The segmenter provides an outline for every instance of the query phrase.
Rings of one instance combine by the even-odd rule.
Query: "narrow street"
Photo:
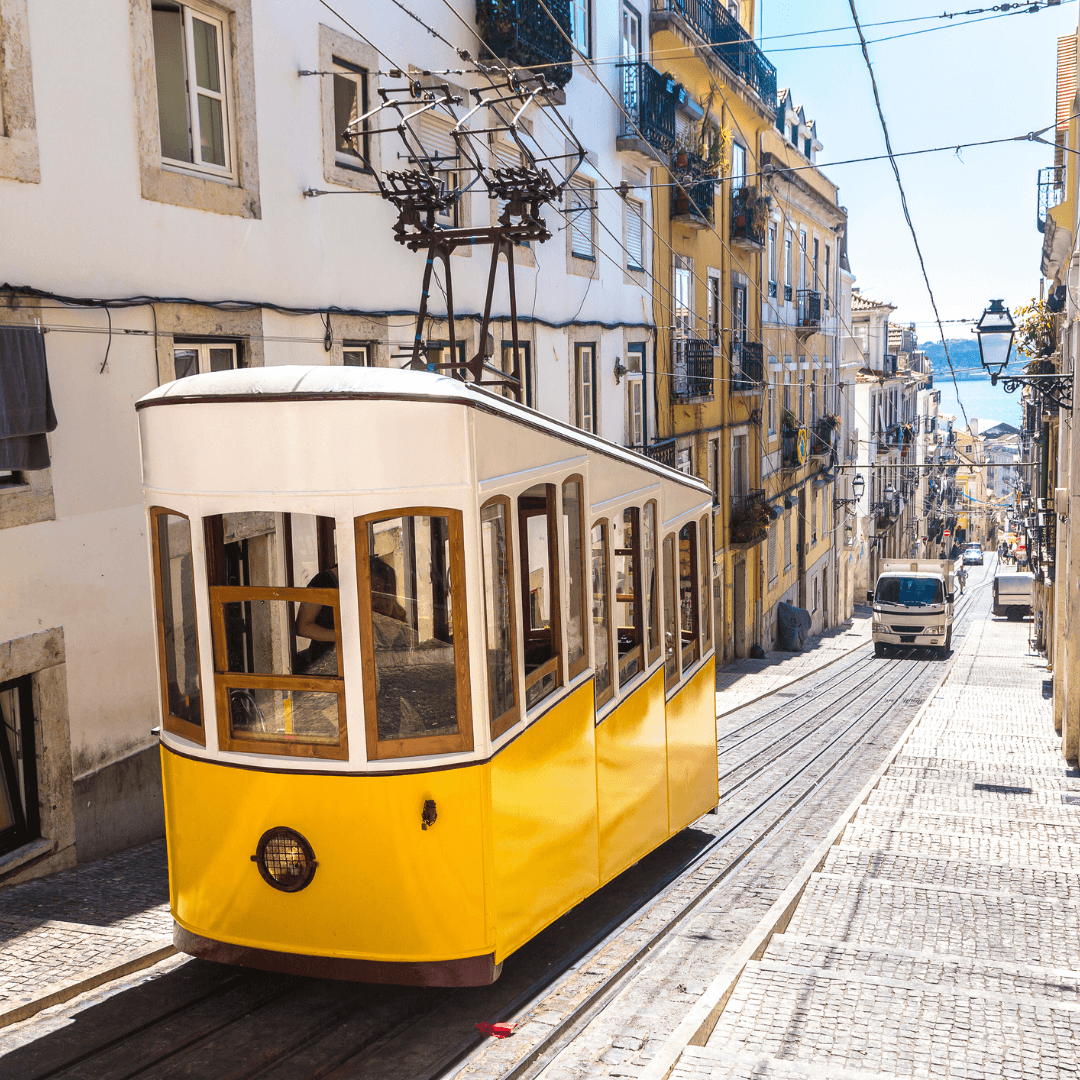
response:
[[[637,1050],[663,1039],[787,883],[941,681],[966,639],[987,618],[994,559],[973,575],[957,613],[953,660],[942,662],[929,650],[906,649],[880,661],[866,644],[815,674],[721,718],[717,725],[721,802],[716,815],[708,815],[562,918],[508,961],[498,983],[478,990],[422,990],[297,979],[175,958],[74,1009],[62,1006],[0,1032],[0,1053],[21,1078],[108,1076],[122,1062],[125,1077],[353,1076],[397,1080],[456,1075],[471,1077],[635,1075],[643,1059]],[[477,1021],[517,1021],[513,1037],[499,1042],[475,1034]],[[16,911],[20,889],[5,893],[5,907]]]

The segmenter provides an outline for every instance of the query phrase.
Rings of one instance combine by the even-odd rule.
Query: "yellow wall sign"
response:
[[[809,433],[807,428],[799,428],[796,441],[796,451],[797,461],[799,465],[804,465],[808,458],[809,446]]]

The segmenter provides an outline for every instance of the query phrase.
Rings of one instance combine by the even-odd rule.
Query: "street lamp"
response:
[[[864,493],[865,487],[865,481],[861,474],[857,474],[852,481],[852,490],[856,499],[860,499]]]
[[[1009,311],[1004,307],[1000,299],[990,300],[990,307],[985,309],[973,332],[977,334],[982,365],[991,375],[991,384],[996,384],[999,376],[1007,366],[1010,356],[1015,330],[1015,324]]]

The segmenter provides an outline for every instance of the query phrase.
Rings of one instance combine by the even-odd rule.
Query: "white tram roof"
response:
[[[707,495],[710,489],[703,481],[630,450],[479,387],[438,373],[388,368],[286,365],[239,369],[193,375],[157,387],[136,402],[137,410],[156,405],[193,404],[220,402],[342,401],[352,399],[413,400],[464,406],[494,414],[547,435],[653,473],[668,481]]]

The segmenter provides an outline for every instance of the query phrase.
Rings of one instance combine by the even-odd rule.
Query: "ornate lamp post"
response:
[[[1005,374],[1010,357],[1015,331],[1015,324],[1011,315],[1000,299],[994,299],[983,313],[972,332],[977,334],[982,365],[990,374],[992,386],[1000,382],[1006,393],[1013,393],[1023,386],[1029,387],[1051,405],[1072,411],[1072,376],[1058,373],[1025,375]]]
[[[853,478],[851,486],[854,497],[849,499],[833,499],[834,510],[842,507],[846,507],[857,503],[861,498],[865,489],[865,481],[861,474],[858,474]]]

